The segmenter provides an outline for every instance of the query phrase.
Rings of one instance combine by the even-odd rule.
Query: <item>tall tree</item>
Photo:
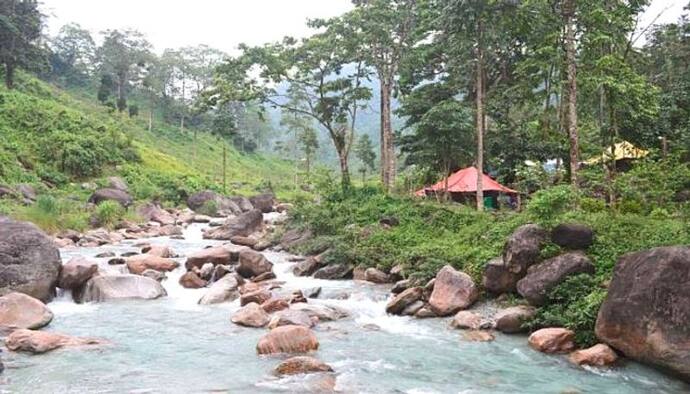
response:
[[[0,61],[4,67],[5,84],[8,89],[13,89],[15,72],[17,68],[29,68],[41,57],[41,50],[38,45],[38,41],[41,35],[42,21],[42,16],[38,8],[38,1],[32,0],[2,0],[0,4]]]
[[[61,27],[57,35],[51,41],[51,48],[53,52],[51,63],[53,70],[53,74],[64,78],[64,83],[71,85],[83,85],[87,83],[94,70],[96,45],[89,31],[76,24],[68,24]]]
[[[578,183],[579,157],[579,142],[577,108],[577,80],[576,39],[575,15],[576,15],[576,0],[562,0],[561,5],[561,14],[563,19],[566,75],[564,91],[567,93],[566,107],[566,122],[569,141],[570,154],[569,155],[571,183],[577,187]]]
[[[363,134],[358,138],[357,143],[354,148],[354,151],[357,158],[361,163],[360,171],[362,174],[362,182],[364,183],[366,179],[366,175],[367,171],[372,171],[375,169],[375,165],[376,155],[373,149],[373,145],[371,139],[367,134]]]

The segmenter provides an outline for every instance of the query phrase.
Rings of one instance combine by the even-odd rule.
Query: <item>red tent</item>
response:
[[[475,193],[477,190],[477,176],[478,172],[475,167],[468,167],[453,174],[448,177],[448,192],[453,193]],[[518,194],[518,192],[500,184],[483,173],[483,191],[492,191],[507,194]],[[445,191],[446,185],[446,180],[442,179],[441,181],[429,187],[424,188],[416,192],[415,195],[420,196],[424,196],[428,193],[438,192],[441,193]]]

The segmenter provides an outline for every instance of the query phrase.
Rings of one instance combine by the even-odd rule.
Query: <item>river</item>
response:
[[[131,301],[81,305],[73,303],[69,294],[62,294],[48,306],[56,316],[46,330],[73,335],[106,338],[112,345],[93,349],[66,349],[36,356],[4,352],[6,366],[0,391],[10,393],[190,393],[321,392],[323,375],[277,378],[271,371],[284,357],[263,357],[256,354],[255,346],[266,330],[240,327],[229,322],[232,312],[239,308],[239,301],[215,306],[201,306],[196,303],[206,289],[186,290],[177,283],[183,271],[182,266],[163,282],[169,297],[151,301]],[[267,258],[273,262],[278,279],[286,282],[285,288],[295,289],[322,288],[322,294],[316,302],[331,304],[350,310],[351,318],[318,324],[314,330],[321,345],[315,356],[331,365],[336,371],[335,389],[347,393],[686,393],[690,389],[683,383],[642,365],[628,361],[613,369],[581,368],[570,364],[565,356],[548,356],[528,348],[526,336],[496,334],[496,341],[485,343],[464,340],[461,331],[449,328],[449,318],[420,320],[407,317],[389,316],[384,311],[390,287],[349,281],[328,281],[292,276],[288,253],[266,252]],[[218,242],[203,240],[201,236],[202,225],[194,224],[185,230],[185,241],[165,237],[135,241],[169,245],[182,256]],[[138,251],[132,240],[117,245],[94,248],[74,248],[61,250],[64,263],[77,254],[92,258],[97,254],[108,251],[118,253]],[[123,269],[107,265],[107,259],[95,259],[107,271]]]

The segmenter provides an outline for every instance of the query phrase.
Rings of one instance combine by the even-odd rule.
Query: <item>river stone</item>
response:
[[[132,274],[139,275],[148,269],[152,269],[163,272],[168,272],[172,271],[178,267],[179,263],[170,259],[148,254],[144,254],[127,258],[126,263],[127,267]]]
[[[199,271],[199,277],[205,281],[209,281],[213,279],[214,272],[216,268],[212,263],[207,263],[203,265]],[[219,278],[223,276],[222,274]]]
[[[72,337],[58,333],[42,331],[36,331],[25,329],[20,329],[12,332],[5,340],[5,344],[9,350],[36,354],[40,354],[63,347],[90,346],[107,344],[107,341],[96,338],[84,338]]]
[[[237,273],[246,278],[251,278],[259,276],[263,274],[273,272],[273,264],[261,253],[248,249],[246,249],[239,254],[239,264],[236,270]]]
[[[251,197],[250,201],[253,207],[263,213],[267,213],[272,212],[275,200],[275,196],[271,193],[264,193]]]
[[[240,305],[242,306],[246,305],[250,303],[254,303],[261,304],[271,299],[272,295],[271,291],[264,289],[260,289],[255,291],[249,292],[241,295],[240,300]]]
[[[289,302],[283,298],[277,298],[275,297],[270,299],[263,302],[260,306],[268,313],[272,313],[284,310],[289,308]]]
[[[243,213],[237,216],[227,219],[223,225],[219,227],[211,228],[204,232],[203,236],[205,239],[224,240],[229,240],[235,236],[248,236],[263,229],[263,216],[260,210],[254,210]]]
[[[157,205],[152,203],[148,203],[143,205],[137,209],[138,214],[148,222],[155,222],[159,223],[163,225],[174,225],[176,221],[175,217],[171,214]]]
[[[229,199],[235,203],[239,208],[242,212],[247,212],[252,210],[255,209],[250,200],[244,197],[238,196],[234,197],[230,197]]]
[[[490,261],[485,265],[483,274],[482,283],[485,289],[490,292],[495,294],[512,293],[516,292],[516,285],[522,276],[511,271],[507,265],[504,262],[501,256]]]
[[[518,293],[526,299],[531,305],[540,306],[546,302],[548,293],[558,285],[564,281],[570,276],[580,274],[593,274],[595,269],[590,260],[587,256],[580,252],[570,252],[545,261],[529,268],[527,275],[517,283],[517,287]]]
[[[479,292],[474,282],[470,276],[462,272],[456,270],[452,267],[446,264],[437,274],[432,293],[429,299],[429,305],[434,312],[439,316],[447,316],[455,313],[472,305],[479,296]]]
[[[387,304],[386,308],[386,312],[390,314],[400,315],[407,307],[422,299],[424,290],[420,287],[413,287],[405,290],[396,296]]]
[[[240,253],[249,248],[242,246],[225,245],[207,248],[206,248],[188,255],[185,265],[186,270],[190,270],[195,267],[200,268],[207,263],[211,263],[215,265],[231,265],[238,262]]]
[[[80,287],[98,272],[98,263],[90,261],[81,256],[76,256],[69,261],[68,263],[64,264],[61,270],[58,281],[58,287],[71,290]]]
[[[412,280],[408,279],[403,279],[405,280],[400,280],[396,282],[393,286],[391,290],[391,293],[395,294],[399,294],[411,287],[413,283]]]
[[[10,328],[38,329],[47,325],[53,320],[53,313],[48,309],[44,303],[39,300],[22,293],[13,292],[0,297],[0,326]]]
[[[467,329],[476,330],[480,328],[482,324],[482,317],[474,312],[468,311],[459,311],[454,317],[451,323],[451,327],[461,329]]]
[[[564,248],[578,250],[585,249],[592,245],[594,238],[594,232],[590,227],[580,224],[560,224],[553,229],[551,233],[551,238],[552,242]]]
[[[577,365],[588,365],[601,367],[611,365],[617,361],[618,357],[614,350],[611,349],[608,345],[602,344],[598,344],[589,348],[576,351],[570,354],[569,359],[571,362]]]
[[[163,280],[167,278],[166,274],[162,272],[151,269],[147,269],[140,275],[154,280],[158,282],[162,282]]]
[[[297,246],[305,242],[313,237],[313,233],[309,230],[290,229],[284,233],[281,239],[280,244],[283,249],[288,250]]]
[[[250,237],[237,235],[238,236],[235,236],[231,237],[230,241],[234,244],[238,245],[245,246],[252,248],[258,243],[258,240]]]
[[[533,318],[536,314],[536,308],[528,306],[515,306],[500,311],[494,316],[495,324],[495,328],[499,331],[510,334],[513,333],[517,333],[525,331],[522,324]]]
[[[599,311],[595,331],[599,340],[609,345],[632,359],[659,367],[673,372],[685,380],[690,382],[690,276],[690,247],[663,247],[621,256],[616,265],[606,298]]]
[[[91,195],[88,201],[89,202],[97,205],[104,201],[114,201],[126,208],[133,204],[133,198],[126,192],[121,190],[105,188],[96,191]]]
[[[529,345],[536,350],[545,353],[568,353],[574,350],[576,347],[574,340],[576,335],[573,331],[563,328],[545,328],[536,331],[529,336],[528,341]]]
[[[230,198],[220,195],[215,192],[208,190],[197,192],[188,197],[187,204],[190,209],[196,212],[210,203],[213,203],[218,212],[212,213],[214,214],[222,212],[230,212],[233,214],[240,214],[242,211],[238,205]]]
[[[5,218],[0,220],[0,296],[12,292],[21,292],[48,303],[53,298],[60,270],[62,265],[59,252],[52,239],[34,225],[26,222],[20,222]]]
[[[291,305],[290,309],[307,313],[312,319],[316,318],[320,321],[333,321],[345,318],[349,316],[349,312],[341,308],[332,305],[309,303],[296,303]]]
[[[333,372],[333,369],[327,364],[315,358],[302,356],[298,356],[296,357],[292,357],[280,363],[275,370],[276,374],[281,375],[289,375],[313,373]]]
[[[275,328],[261,338],[257,345],[257,353],[262,354],[289,353],[306,353],[318,350],[319,344],[318,340],[312,331],[308,328],[301,326],[289,325]]]
[[[495,337],[490,331],[473,329],[464,331],[462,335],[465,340],[473,342],[489,342],[494,341]]]
[[[82,303],[93,302],[104,302],[125,299],[155,299],[168,295],[160,283],[152,279],[138,275],[123,274],[121,275],[107,275],[94,277],[87,282],[83,290],[78,293],[77,300]]]
[[[238,279],[232,273],[224,276],[220,279],[213,283],[204,296],[197,302],[202,305],[208,305],[222,303],[228,301],[228,302],[233,301],[239,297],[238,289],[239,285]]]
[[[230,320],[234,323],[242,326],[259,328],[265,326],[269,323],[270,319],[269,315],[263,310],[259,304],[253,302],[244,306],[235,312]]]
[[[364,278],[366,281],[378,284],[382,284],[389,283],[390,279],[389,275],[382,271],[372,267],[367,269],[364,274]]]
[[[528,267],[540,261],[541,249],[547,238],[547,232],[542,228],[535,224],[527,224],[517,228],[509,238],[504,246],[503,256],[503,260],[510,272],[521,276],[525,274]]]
[[[352,276],[353,268],[352,266],[345,264],[332,264],[321,268],[314,273],[314,278],[320,279],[333,280],[338,280],[347,279]]]
[[[303,261],[299,262],[294,266],[292,271],[295,276],[309,276],[314,274],[318,269],[322,267],[320,260],[312,256],[311,256]]]
[[[183,287],[189,289],[197,289],[205,287],[207,284],[207,282],[199,277],[195,272],[189,271],[182,275],[179,280],[179,284]]]
[[[421,309],[423,309],[426,304],[422,301],[421,300],[413,303],[409,305],[403,310],[401,314],[405,316],[413,316],[417,314]]]
[[[295,325],[302,326],[310,328],[314,326],[314,322],[310,315],[306,312],[297,310],[286,310],[276,314],[270,321],[268,327],[272,329],[281,326],[291,325]]]
[[[164,258],[172,258],[176,257],[176,254],[170,247],[161,245],[150,245],[142,248],[141,253]]]

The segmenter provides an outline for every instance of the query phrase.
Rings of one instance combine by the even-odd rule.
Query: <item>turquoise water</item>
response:
[[[238,302],[216,306],[200,306],[195,303],[205,290],[183,290],[176,282],[182,270],[171,274],[164,284],[170,295],[161,300],[75,305],[66,294],[49,305],[56,317],[47,329],[72,335],[101,337],[110,340],[111,345],[95,349],[65,349],[38,356],[4,353],[6,367],[0,391],[13,393],[188,393],[321,392],[323,375],[301,376],[279,379],[271,373],[282,357],[257,357],[255,346],[264,329],[243,328],[230,323],[231,313],[239,307]],[[321,345],[315,356],[330,364],[336,370],[335,389],[348,393],[688,393],[689,387],[650,368],[631,362],[612,369],[585,369],[571,365],[564,356],[548,356],[529,349],[525,336],[508,336],[497,334],[495,342],[477,343],[464,340],[460,331],[448,329],[449,319],[418,320],[402,317],[387,316],[384,311],[389,288],[348,281],[322,281],[309,278],[296,278],[289,273],[290,266],[284,254],[268,252],[267,257],[275,263],[279,279],[286,281],[285,289],[322,287],[325,296],[347,293],[350,299],[309,301],[332,304],[350,310],[352,317],[339,321],[322,323],[314,329]],[[200,239],[199,225],[187,230],[185,241],[158,239],[151,242],[168,244],[182,255],[214,243]],[[62,251],[64,262],[76,254],[91,256],[107,250],[119,252],[136,250],[130,243],[121,246]]]

